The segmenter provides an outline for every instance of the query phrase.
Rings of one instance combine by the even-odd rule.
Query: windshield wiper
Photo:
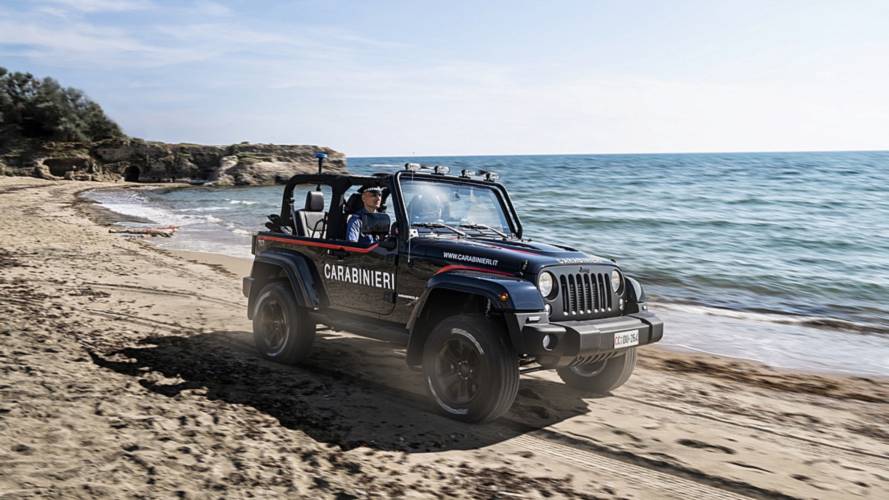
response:
[[[436,228],[442,228],[447,229],[463,237],[467,237],[466,233],[455,227],[442,223],[414,223],[410,225],[413,227]]]
[[[505,233],[488,225],[476,223],[470,224],[462,224],[458,227],[473,229],[478,229],[489,230],[499,235],[504,239],[508,239],[508,235]]]

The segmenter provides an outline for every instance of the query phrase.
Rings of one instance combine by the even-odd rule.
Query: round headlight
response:
[[[620,272],[614,269],[611,273],[611,286],[614,293],[618,293],[622,287],[622,278]]]
[[[539,275],[538,282],[538,287],[540,292],[543,297],[550,298],[553,292],[554,288],[554,279],[552,274],[548,272],[544,271]]]

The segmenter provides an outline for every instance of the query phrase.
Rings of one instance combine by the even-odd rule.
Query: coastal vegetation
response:
[[[18,175],[54,179],[105,181],[127,181],[212,183],[216,185],[250,185],[279,183],[298,173],[314,172],[316,165],[315,154],[322,151],[328,155],[328,168],[332,171],[345,171],[345,155],[329,148],[317,146],[297,145],[252,144],[247,142],[226,146],[210,146],[195,144],[171,144],[128,137],[116,122],[106,115],[101,106],[79,89],[64,86],[51,77],[38,78],[30,73],[12,72],[0,66],[0,175]]]
[[[0,134],[8,140],[19,137],[58,141],[97,141],[105,139],[122,138],[124,134],[118,124],[107,116],[100,105],[86,96],[83,91],[72,87],[65,87],[51,77],[37,78],[30,73],[11,72],[0,66]]]

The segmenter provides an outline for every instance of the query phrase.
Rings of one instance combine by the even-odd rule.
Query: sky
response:
[[[889,1],[547,1],[325,1],[0,0],[0,67],[56,78],[64,85],[83,89],[130,135],[151,140],[213,144],[251,142],[325,145],[354,156],[866,150],[889,150]]]

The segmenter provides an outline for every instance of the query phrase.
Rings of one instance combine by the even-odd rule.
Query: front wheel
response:
[[[431,333],[424,346],[423,367],[427,388],[441,411],[453,418],[468,422],[481,422],[494,420],[509,410],[517,394],[519,379],[518,359],[507,339],[507,333],[501,323],[486,318],[482,315],[460,315],[442,321]]]
[[[635,367],[637,357],[636,348],[628,348],[623,355],[593,364],[558,368],[557,373],[566,384],[574,388],[593,394],[607,394],[611,391],[623,385],[630,377]]]
[[[264,286],[258,295],[253,322],[253,329],[256,348],[262,356],[268,359],[290,364],[295,364],[304,358],[310,351],[315,335],[315,324],[310,322],[308,315],[305,311],[298,307],[292,296],[292,289],[287,281],[275,281]]]

